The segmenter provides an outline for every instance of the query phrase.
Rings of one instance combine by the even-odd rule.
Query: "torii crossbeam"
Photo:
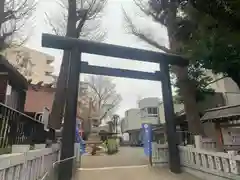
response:
[[[71,52],[70,59],[69,76],[67,94],[67,99],[64,119],[66,119],[64,124],[61,159],[69,158],[73,156],[74,152],[74,147],[75,133],[76,106],[78,91],[79,73],[94,74],[139,79],[143,79],[162,82],[162,94],[167,131],[167,136],[169,151],[169,167],[172,172],[176,173],[180,173],[180,162],[179,153],[177,145],[177,138],[174,117],[174,112],[169,71],[169,65],[188,66],[188,60],[187,60],[175,55],[158,52],[139,49],[96,42],[65,37],[47,34],[42,34],[42,46],[57,49],[68,50]],[[85,53],[101,55],[120,58],[129,59],[147,62],[151,62],[160,64],[160,71],[153,73],[119,69],[95,66],[90,66],[85,62],[81,62],[81,53]],[[71,162],[63,164],[65,172],[62,175],[61,179],[68,180],[72,174],[72,167]]]

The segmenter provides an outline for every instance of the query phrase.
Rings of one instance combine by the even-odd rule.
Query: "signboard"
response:
[[[221,129],[223,138],[224,145],[233,145],[237,146],[235,145],[239,146],[240,144],[240,129],[238,128],[232,128],[228,127],[230,128],[223,128]]]
[[[144,123],[143,125],[142,123],[143,137],[143,141],[144,151],[145,155],[150,156],[151,156],[152,152],[152,146],[151,148],[152,138],[152,128],[151,124],[148,124]]]

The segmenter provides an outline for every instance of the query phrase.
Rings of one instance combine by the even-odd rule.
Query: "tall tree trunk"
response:
[[[200,118],[199,112],[196,100],[196,88],[192,82],[188,79],[188,72],[187,67],[173,67],[173,71],[174,71],[177,77],[177,80],[179,84],[180,91],[180,95],[182,96],[184,103],[184,105],[186,116],[188,123],[188,129],[191,134],[196,135],[203,135],[204,133],[203,128],[201,123]]]
[[[0,26],[2,21],[3,22],[2,20],[4,16],[3,13],[4,15],[5,1],[7,0],[1,0],[0,3]]]
[[[183,67],[173,66],[172,69],[175,74],[176,74],[178,83],[179,83],[180,89],[180,94],[182,97],[184,102],[184,106],[188,123],[188,126],[190,133],[196,135],[203,134],[203,129],[201,124],[200,119],[199,113],[195,96],[195,88],[191,81],[188,78],[188,71],[187,67]],[[169,39],[170,49],[176,52],[177,52],[179,45],[177,41],[176,41],[174,37],[175,31],[177,27],[176,16],[178,4],[178,0],[170,0],[169,9],[167,21],[167,28]]]
[[[0,0],[0,31],[1,31],[3,23],[4,19],[3,21],[4,15],[5,1],[7,0]],[[4,47],[5,42],[3,41],[6,39],[2,38],[1,33],[0,36],[0,53],[1,51]]]
[[[69,57],[70,53],[68,51],[64,51],[62,59],[61,67],[59,75],[56,86],[56,92],[55,94],[51,112],[49,122],[49,126],[57,129],[61,128],[61,124],[63,117],[65,106],[66,99],[65,95],[66,93],[68,76],[69,62]]]
[[[69,70],[69,54],[71,54],[67,51],[64,51],[59,76],[57,81],[57,85],[56,92],[54,97],[54,101],[52,106],[52,110],[50,116],[49,122],[49,126],[58,129],[61,127],[61,124],[66,102],[66,95],[65,97],[66,91],[68,78]],[[71,37],[76,37],[76,21],[77,23],[76,14],[76,0],[68,0],[68,6],[69,4],[68,11],[68,16],[67,25],[66,36]]]

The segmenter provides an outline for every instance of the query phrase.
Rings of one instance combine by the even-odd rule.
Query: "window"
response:
[[[54,61],[51,59],[47,59],[46,62],[48,64],[50,64]]]
[[[147,110],[148,114],[153,115],[158,115],[158,108],[156,107],[151,107],[147,108]]]
[[[51,76],[53,74],[50,72],[45,71],[45,75],[47,76]]]

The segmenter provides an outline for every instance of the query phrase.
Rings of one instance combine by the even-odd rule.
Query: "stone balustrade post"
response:
[[[230,167],[230,171],[234,174],[240,174],[240,166],[238,165],[240,165],[238,161],[234,159],[234,155],[235,157],[237,155],[237,151],[228,151],[229,159]]]
[[[202,136],[198,135],[196,135],[195,137],[194,135],[195,145],[196,149],[200,150],[201,148],[202,150]]]
[[[81,157],[79,156],[81,156],[80,151],[80,143],[75,143],[74,146],[75,146],[74,150],[75,148],[75,152],[74,152],[76,159],[75,158],[77,168],[81,167],[80,166],[81,161]]]

